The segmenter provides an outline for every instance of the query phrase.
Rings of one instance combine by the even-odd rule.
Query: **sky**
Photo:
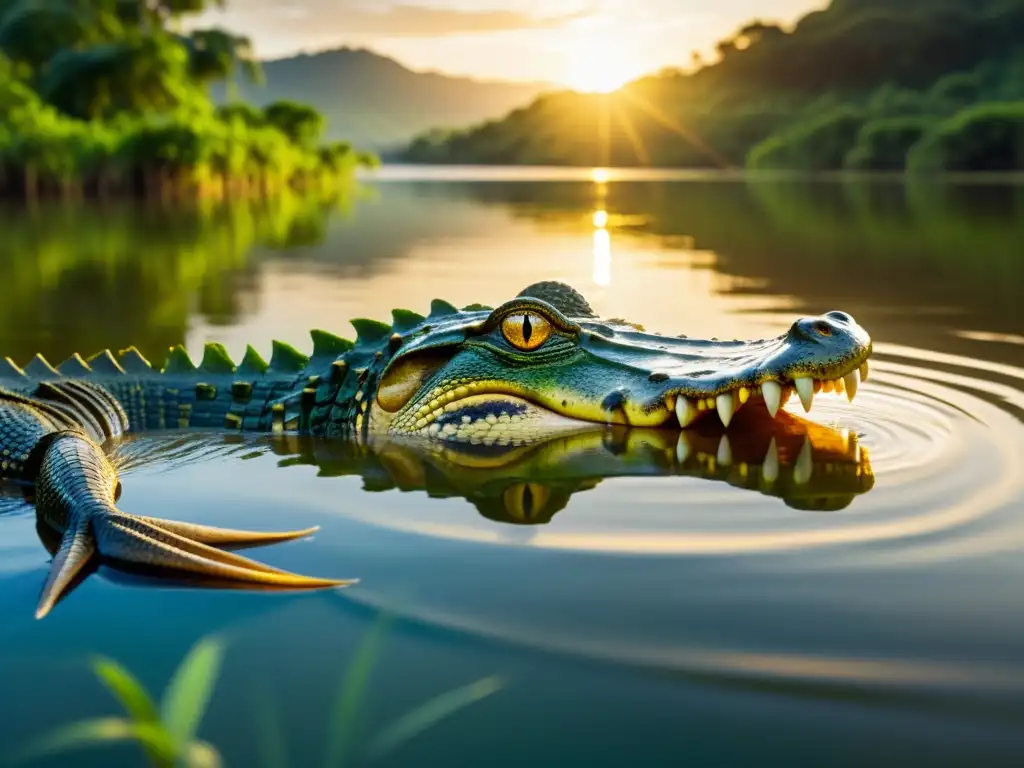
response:
[[[207,13],[199,23],[222,26],[252,38],[260,58],[276,58],[302,51],[313,51],[342,46],[363,47],[393,57],[412,68],[490,79],[551,82],[587,90],[608,90],[638,76],[670,66],[689,66],[694,49],[710,57],[715,42],[730,35],[741,25],[753,19],[791,23],[805,13],[827,4],[822,0],[227,0],[227,10]]]

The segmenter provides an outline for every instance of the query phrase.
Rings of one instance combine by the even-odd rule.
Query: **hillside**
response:
[[[247,102],[261,106],[280,99],[296,100],[314,105],[327,119],[327,137],[334,139],[344,139],[360,147],[379,150],[403,145],[418,133],[437,126],[461,127],[504,114],[515,107],[528,102],[551,86],[543,83],[514,83],[487,81],[410,70],[393,59],[362,49],[342,48],[262,62],[266,85],[259,86],[243,81],[237,86],[239,96]],[[219,102],[225,101],[225,88],[218,84],[211,95]]]
[[[1024,0],[834,0],[828,8],[808,14],[789,30],[755,20],[718,44],[718,59],[690,73],[675,71],[639,79],[612,95],[547,94],[499,119],[461,130],[426,132],[409,145],[402,159],[414,162],[699,167],[751,167],[811,170],[857,169],[988,170],[1024,169]]]

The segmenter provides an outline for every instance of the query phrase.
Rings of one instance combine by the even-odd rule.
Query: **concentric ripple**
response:
[[[817,397],[812,415],[816,422],[854,433],[871,460],[876,485],[842,511],[822,513],[789,508],[778,499],[695,477],[608,479],[591,492],[580,494],[548,524],[504,533],[466,510],[427,505],[389,515],[357,515],[361,521],[431,537],[500,546],[491,557],[473,557],[472,587],[441,577],[437,587],[422,564],[425,593],[394,584],[371,584],[340,598],[472,637],[716,684],[742,685],[800,696],[833,698],[839,691],[887,700],[895,690],[910,708],[925,709],[944,700],[968,718],[1004,705],[1018,717],[1024,683],[1016,653],[990,654],[981,649],[1001,647],[1020,622],[1003,608],[1017,602],[1001,579],[1021,569],[998,569],[991,554],[1024,548],[1024,524],[1019,513],[1024,496],[1021,370],[948,356],[941,360],[920,350],[882,346],[854,406],[837,397]],[[985,578],[994,600],[975,593],[975,608],[956,596],[965,571]],[[786,406],[802,414],[799,402]]]
[[[853,406],[841,395],[818,395],[808,419],[855,435],[870,458],[876,486],[840,512],[818,513],[790,509],[773,498],[696,477],[606,479],[592,492],[577,495],[551,524],[526,530],[498,530],[475,516],[427,505],[414,513],[381,515],[344,512],[371,524],[426,535],[497,544],[642,555],[733,554],[844,547],[873,542],[899,545],[893,561],[908,563],[918,556],[962,555],[988,545],[1004,547],[1024,540],[1024,525],[1000,512],[1024,495],[1024,477],[1018,470],[1024,450],[1024,430],[1018,409],[1024,408],[1023,370],[919,350],[878,345],[869,382],[864,383]],[[793,397],[785,409],[804,416],[800,402]],[[889,547],[871,549],[870,558],[889,557]],[[921,364],[941,357],[942,369]],[[869,556],[860,548],[855,557]]]

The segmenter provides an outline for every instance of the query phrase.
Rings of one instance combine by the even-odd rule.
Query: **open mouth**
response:
[[[868,378],[869,367],[866,355],[863,361],[852,363],[846,371],[841,367],[832,379],[806,376],[765,380],[759,383],[737,383],[721,392],[703,394],[673,387],[649,405],[610,401],[604,405],[608,418],[603,422],[570,413],[561,413],[549,404],[541,404],[521,395],[496,391],[492,384],[467,385],[440,395],[417,411],[411,432],[446,440],[488,445],[511,446],[524,445],[556,432],[589,429],[599,423],[654,427],[676,426],[685,429],[715,412],[724,427],[729,427],[738,411],[746,407],[764,407],[773,419],[794,393],[799,397],[805,411],[811,411],[815,395],[822,392],[845,394],[852,403],[861,382]]]
[[[766,380],[758,384],[741,384],[714,395],[693,395],[681,392],[676,397],[673,410],[681,428],[688,427],[707,414],[717,412],[722,424],[728,427],[737,411],[752,401],[762,403],[773,418],[794,393],[798,395],[805,412],[811,412],[814,396],[820,392],[846,394],[850,403],[854,400],[861,381],[868,380],[869,366],[866,356],[863,361],[838,374],[833,378],[817,378],[813,376],[798,376],[790,379]]]

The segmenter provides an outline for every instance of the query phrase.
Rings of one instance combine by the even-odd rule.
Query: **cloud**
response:
[[[228,15],[242,17],[265,16],[274,23],[288,27],[289,32],[322,33],[329,30],[348,36],[369,36],[395,38],[434,37],[526,30],[537,30],[559,28],[573,21],[588,17],[592,12],[591,8],[545,16],[536,16],[521,11],[492,9],[476,10],[403,3],[381,7],[379,3],[352,3],[341,0],[294,0],[289,3],[271,0],[250,0],[229,5]]]

